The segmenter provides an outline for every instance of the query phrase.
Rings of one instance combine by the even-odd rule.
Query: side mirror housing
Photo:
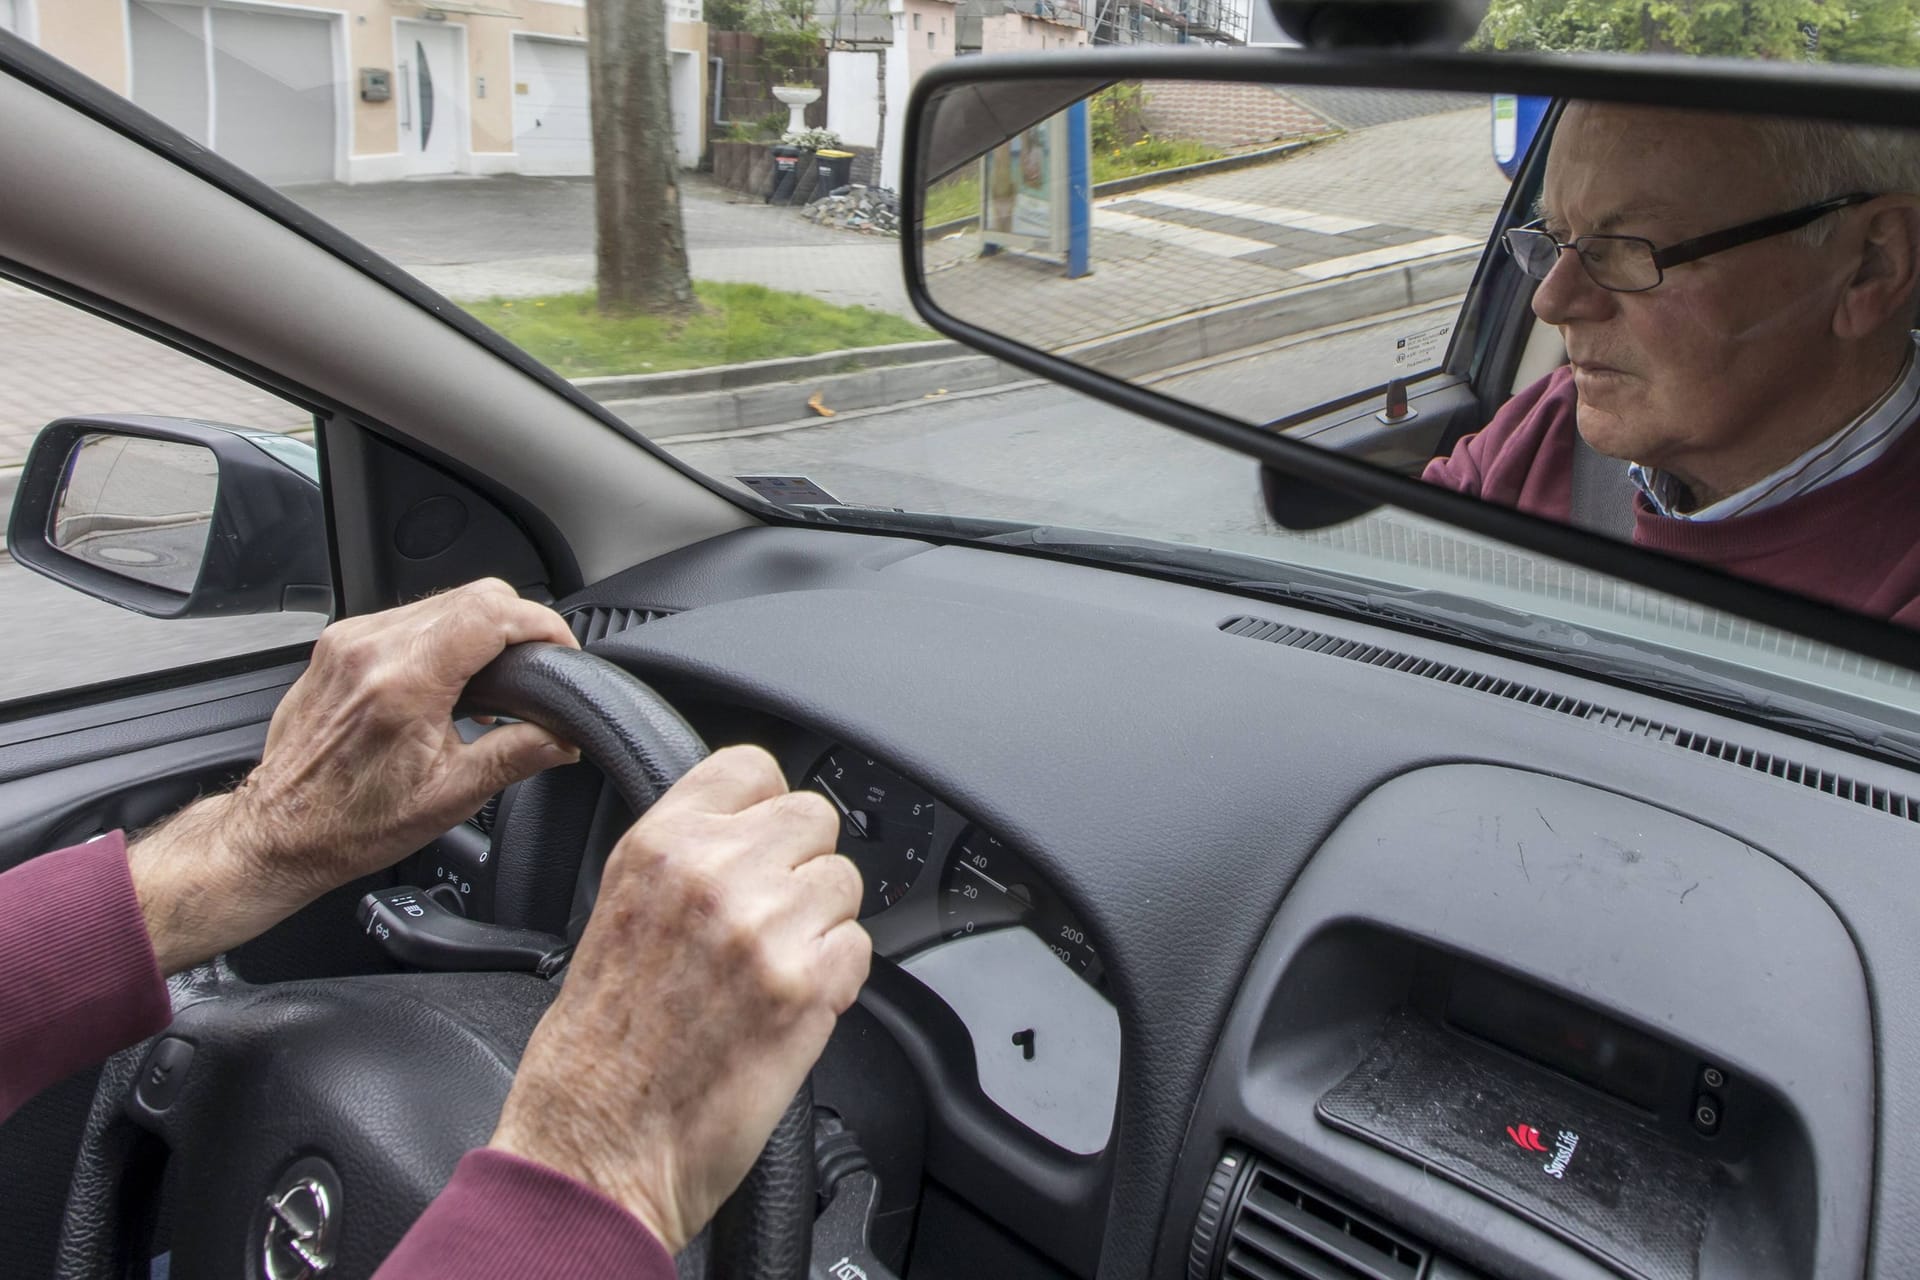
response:
[[[312,446],[291,437],[191,420],[133,415],[57,419],[38,433],[21,474],[7,531],[7,550],[20,565],[91,596],[155,618],[208,617],[277,612],[332,612],[333,596],[317,455]]]

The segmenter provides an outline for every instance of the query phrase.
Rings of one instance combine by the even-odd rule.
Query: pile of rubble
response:
[[[899,236],[899,198],[891,189],[854,184],[836,190],[811,202],[803,211],[804,216],[818,224],[880,235]]]

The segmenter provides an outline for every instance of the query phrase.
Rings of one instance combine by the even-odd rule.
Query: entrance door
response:
[[[461,142],[467,127],[464,86],[466,77],[462,59],[463,29],[446,25],[396,21],[396,58],[400,119],[399,148],[413,174],[453,173],[458,169],[463,150]]]

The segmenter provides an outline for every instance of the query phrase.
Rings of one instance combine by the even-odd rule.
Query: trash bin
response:
[[[802,149],[796,146],[780,144],[771,148],[774,158],[774,166],[765,202],[773,204],[787,204],[791,202],[799,175],[799,166]]]
[[[854,153],[841,150],[824,149],[816,152],[818,178],[815,198],[829,195],[851,184],[851,171]]]

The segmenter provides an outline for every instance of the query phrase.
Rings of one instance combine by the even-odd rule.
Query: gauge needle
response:
[[[867,815],[862,811],[852,810],[845,804],[824,779],[815,778],[819,788],[839,812],[847,823],[860,838],[870,838]]]
[[[968,862],[962,861],[960,865],[975,876],[1005,895],[1012,896],[1011,891],[1005,886]]]

